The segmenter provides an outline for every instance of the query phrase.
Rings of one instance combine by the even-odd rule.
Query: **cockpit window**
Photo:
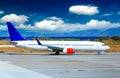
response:
[[[102,44],[102,46],[107,46],[104,44]]]

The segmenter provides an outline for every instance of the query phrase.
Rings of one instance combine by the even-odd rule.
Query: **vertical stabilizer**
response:
[[[16,29],[10,22],[7,22],[7,26],[8,28],[9,34],[11,41],[16,41],[27,40],[21,36],[21,35]]]

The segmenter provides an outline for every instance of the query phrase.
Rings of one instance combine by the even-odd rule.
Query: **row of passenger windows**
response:
[[[64,46],[94,46],[94,45],[82,44],[49,44],[47,45],[51,45]]]
[[[83,44],[72,44],[72,46],[93,46],[95,45],[91,45]]]
[[[84,44],[46,44],[44,45],[53,46],[95,46],[91,44],[92,45]],[[35,44],[27,44],[30,45],[37,45]]]

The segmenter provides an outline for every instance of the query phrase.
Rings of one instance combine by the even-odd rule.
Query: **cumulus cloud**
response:
[[[93,20],[91,20],[85,24],[75,23],[77,24],[66,23],[62,24],[59,28],[60,31],[64,31],[67,32],[72,31],[76,31],[89,30],[95,29],[96,30],[107,30],[107,29],[120,27],[120,23],[112,23],[108,21],[102,20],[104,21],[100,21],[92,19]],[[58,30],[58,29],[57,28],[57,30]]]
[[[24,28],[27,27],[25,28],[30,29],[34,30],[32,29],[36,30],[34,29],[41,30],[53,31],[60,32],[68,32],[75,31],[90,30],[94,29],[99,30],[106,30],[107,29],[120,27],[120,23],[112,23],[108,21],[102,20],[103,21],[95,20],[93,19],[86,23],[87,24],[73,23],[75,24],[71,23],[65,23],[62,19],[55,17],[51,17],[51,18],[43,20],[44,21],[36,22],[35,21],[34,26],[28,25],[30,26],[20,26]]]
[[[35,22],[35,27],[42,29],[49,30],[53,30],[57,29],[62,25],[64,24],[64,21],[59,18],[55,17],[51,17],[51,18],[43,20],[44,21],[39,22]]]
[[[3,13],[5,12],[0,10],[0,14],[5,14]]]
[[[19,24],[22,23],[26,23],[24,22],[28,21],[28,17],[24,15],[21,15],[12,14],[4,16],[1,18],[2,23],[3,22],[9,22],[7,21],[17,23]]]
[[[108,27],[112,24],[108,21],[104,21],[106,20],[101,21],[95,20],[90,20],[89,22],[85,24],[86,28],[86,30],[89,29],[103,29],[110,28]]]
[[[72,6],[69,8],[69,12],[79,15],[94,15],[98,13],[99,13],[98,7],[94,6],[90,6],[82,5],[74,5],[76,6]]]
[[[50,17],[44,20],[39,22],[35,22],[33,26],[29,24],[30,25],[21,24],[20,23],[18,27],[17,25],[17,28],[30,30],[31,31],[36,31],[34,30],[39,31],[48,31],[63,32],[70,32],[75,31],[90,30],[94,29],[97,30],[107,30],[107,29],[120,27],[120,23],[112,23],[109,21],[101,20],[103,21],[95,20],[93,19],[89,21],[85,24],[75,23],[66,23],[60,18],[58,18],[54,16],[55,17]]]

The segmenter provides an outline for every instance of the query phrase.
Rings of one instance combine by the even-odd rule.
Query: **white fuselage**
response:
[[[26,40],[24,41],[14,41],[16,44],[16,46],[30,49],[41,50],[49,50],[51,49],[47,46],[55,47],[59,47],[64,49],[65,48],[73,48],[75,50],[86,50],[91,51],[89,50],[96,51],[100,51],[109,50],[107,49],[111,48],[103,43],[99,42],[85,41],[40,41],[42,45],[38,45],[37,41],[31,40]]]

